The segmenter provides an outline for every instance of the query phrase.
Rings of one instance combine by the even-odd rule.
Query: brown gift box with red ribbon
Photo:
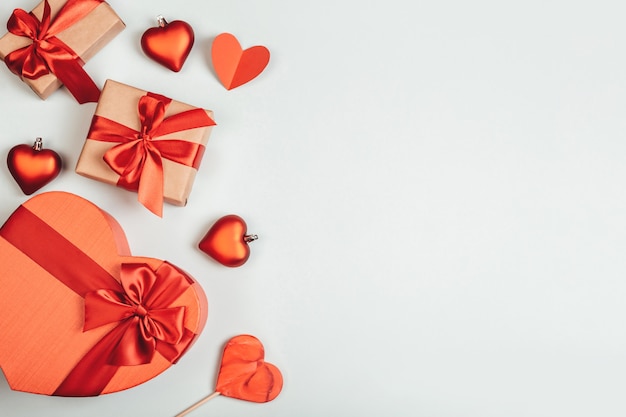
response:
[[[163,201],[179,206],[186,206],[213,124],[213,112],[173,100],[161,95],[132,87],[107,79],[101,95],[89,131],[76,167],[76,172],[81,175],[137,192],[139,201],[152,212],[161,216]]]
[[[120,391],[140,384],[160,374],[180,359],[198,337],[207,319],[207,300],[201,287],[190,275],[172,264],[155,258],[132,256],[122,228],[111,216],[90,202],[78,196],[63,192],[48,192],[37,195],[19,206],[0,228],[0,311],[0,365],[11,389],[39,394],[63,396],[92,396]]]
[[[0,39],[0,57],[14,74],[18,75],[40,98],[45,99],[64,84],[79,103],[98,101],[99,89],[83,68],[84,64],[125,28],[125,24],[104,0],[44,0],[29,13],[21,9],[16,9],[8,20],[7,27],[10,31]]]

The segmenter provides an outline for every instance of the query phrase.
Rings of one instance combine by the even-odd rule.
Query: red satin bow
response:
[[[107,289],[102,289],[85,294],[85,320],[83,332],[111,323],[117,323],[116,327],[107,335],[111,348],[107,351],[108,357],[107,362],[112,365],[137,365],[150,363],[156,351],[172,362],[180,356],[187,344],[180,342],[187,338],[184,325],[185,307],[169,307],[190,286],[184,276],[169,264],[165,263],[155,272],[145,264],[121,264],[121,281],[123,292]]]
[[[8,54],[5,58],[6,65],[16,75],[30,79],[37,79],[52,72],[64,84],[79,103],[92,102],[97,102],[100,94],[100,90],[82,67],[84,63],[80,57],[66,44],[56,37],[57,34],[75,24],[103,2],[103,0],[69,0],[59,12],[52,23],[50,16],[51,10],[48,0],[45,0],[43,13],[41,22],[32,14],[20,9],[15,9],[7,24],[8,31],[15,35],[30,38],[33,43]]]
[[[130,190],[138,192],[138,200],[153,213],[162,216],[163,192],[163,158],[198,169],[205,147],[201,144],[178,139],[162,140],[154,140],[154,138],[185,130],[216,125],[203,109],[190,110],[165,118],[165,112],[172,99],[150,93],[139,99],[138,110],[142,130],[138,131],[103,117],[94,116],[88,137],[89,139],[110,142],[122,142],[107,151],[104,156],[105,162],[120,176],[117,185]]]

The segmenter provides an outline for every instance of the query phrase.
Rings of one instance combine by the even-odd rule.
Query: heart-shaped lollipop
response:
[[[249,335],[239,335],[230,339],[225,346],[219,370],[215,392],[175,416],[183,417],[208,401],[220,395],[253,402],[262,403],[274,400],[282,390],[283,384],[283,378],[279,369],[274,365],[265,361],[265,353],[263,345],[256,337]]]
[[[182,68],[193,46],[195,39],[193,30],[189,24],[183,21],[177,20],[168,23],[161,15],[157,17],[159,26],[150,28],[143,33],[141,40],[141,46],[145,54],[152,59],[169,69],[175,72],[179,72]]]
[[[262,403],[272,401],[280,393],[283,383],[282,375],[279,369],[274,365],[265,361],[265,354],[263,345],[256,337],[249,335],[241,335],[230,339],[224,349],[216,386],[216,391],[222,395],[243,400]]]
[[[251,235],[247,234],[247,226],[245,222],[241,217],[232,214],[220,218],[216,221],[203,238],[199,244],[199,248],[217,261],[226,266],[233,267],[237,267],[243,265],[248,259],[250,254],[249,243],[257,239],[258,235]]]
[[[239,42],[235,36],[229,33],[222,33],[216,37],[212,45],[212,56],[213,66],[219,79],[226,89],[230,90],[246,83],[258,76],[265,68],[269,62],[270,54],[269,50],[263,46],[254,46],[244,50],[241,47]]]
[[[33,146],[22,144],[13,147],[9,152],[7,159],[8,168],[11,174],[18,184],[21,189],[26,195],[30,195],[46,185],[58,176],[62,167],[62,161],[59,155],[55,151],[48,149],[43,149],[43,142],[41,138],[37,138]]]

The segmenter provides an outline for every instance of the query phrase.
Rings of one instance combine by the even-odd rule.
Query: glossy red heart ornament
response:
[[[191,50],[194,43],[194,34],[193,30],[189,24],[183,21],[176,20],[169,23],[161,16],[158,17],[159,26],[151,28],[145,31],[141,39],[141,46],[145,54],[152,59],[169,69],[175,72],[179,72],[182,68]]]
[[[58,176],[62,168],[62,161],[59,155],[55,151],[48,149],[42,149],[42,138],[37,138],[34,145],[30,146],[23,144],[13,147],[9,152],[7,159],[8,168],[11,174],[26,195],[30,195],[46,185]]]
[[[216,391],[225,396],[253,402],[269,402],[276,398],[282,389],[283,379],[280,370],[274,365],[264,361],[265,354],[263,345],[256,337],[249,335],[240,335],[229,340],[224,349],[216,386]]]
[[[212,47],[212,60],[215,71],[219,79],[226,89],[230,90],[250,81],[259,75],[265,68],[269,62],[270,54],[269,50],[263,46],[253,46],[243,51],[236,37],[229,33],[222,33],[215,38]]]
[[[199,244],[199,248],[217,261],[226,266],[233,267],[237,267],[243,265],[249,257],[250,251],[248,243],[257,239],[257,235],[248,235],[246,222],[240,217],[236,215],[228,215],[219,219],[209,230]]]

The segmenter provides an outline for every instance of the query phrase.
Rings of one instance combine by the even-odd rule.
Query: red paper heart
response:
[[[200,249],[219,262],[226,266],[233,267],[237,267],[243,265],[249,257],[250,253],[248,242],[256,240],[257,235],[247,235],[247,226],[244,220],[240,217],[236,215],[228,215],[219,219],[209,230],[199,244]]]
[[[269,62],[270,54],[269,50],[263,46],[253,46],[243,51],[236,37],[229,33],[222,33],[215,38],[212,47],[212,58],[214,68],[218,77],[227,90],[230,90],[246,83],[258,76],[265,68]]]
[[[32,194],[50,182],[59,175],[62,167],[62,162],[60,156],[52,150],[48,149],[41,149],[42,143],[39,137],[34,146],[30,146],[23,144],[13,147],[9,152],[7,160],[8,169],[26,196]]]
[[[283,379],[280,370],[272,364],[264,361],[264,347],[258,339],[250,335],[242,335],[231,338],[224,349],[216,386],[216,391],[225,396],[253,402],[268,402],[277,397],[283,387]]]
[[[176,20],[168,23],[161,16],[159,19],[159,27],[154,27],[145,31],[141,39],[141,44],[143,51],[149,57],[162,65],[175,72],[179,72],[182,68],[191,50],[194,43],[194,34],[193,30],[189,24],[183,21]]]

